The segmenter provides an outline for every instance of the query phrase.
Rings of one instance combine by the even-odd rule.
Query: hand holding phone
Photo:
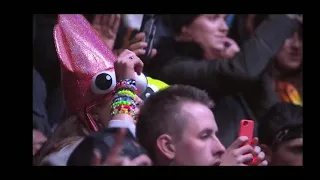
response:
[[[246,144],[243,145],[249,144],[247,145],[252,145],[253,138],[254,132],[254,121],[250,120],[241,120],[240,124],[239,137],[242,136],[244,136],[248,137],[248,140]],[[253,161],[252,159],[252,164],[256,161],[256,157],[254,157]]]
[[[222,155],[221,162],[221,166],[232,166],[237,165],[244,166],[242,165],[249,166],[264,166],[268,165],[267,161],[263,159],[265,158],[265,157],[264,153],[261,153],[261,149],[258,150],[258,145],[257,147],[258,140],[257,138],[253,138],[254,126],[254,121],[250,120],[241,120],[240,124],[239,137],[227,148],[225,153]],[[246,138],[242,137],[244,136],[248,137]]]

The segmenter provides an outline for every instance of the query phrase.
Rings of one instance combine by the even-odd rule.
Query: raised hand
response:
[[[135,72],[139,75],[140,75],[143,69],[143,65],[144,65],[140,58],[133,52],[128,50],[124,50],[118,57],[117,61],[115,63],[115,69],[116,75],[118,80],[129,79],[135,79]]]
[[[92,24],[93,28],[98,32],[105,43],[111,50],[113,50],[118,30],[119,30],[119,28],[121,16],[120,14],[96,14],[94,18]]]
[[[268,162],[265,160],[265,156],[264,152],[262,152],[260,147],[256,145],[258,144],[258,138],[253,139],[251,144],[246,144],[248,141],[248,137],[244,136],[240,136],[235,142],[231,144],[223,155],[221,159],[221,166],[267,166]]]
[[[258,145],[258,138],[254,138],[252,141],[251,145],[254,149],[253,153],[252,153],[254,157],[253,161],[250,163],[248,164],[251,166],[267,166],[268,164],[268,163],[265,159],[265,153],[261,151],[261,149]]]
[[[47,141],[47,139],[40,131],[33,129],[33,155],[34,155],[38,152],[41,147],[42,147],[43,143]]]
[[[240,48],[236,42],[230,38],[226,37],[225,40],[225,45],[226,45],[225,49],[222,50],[221,54],[222,58],[230,59],[235,56],[239,51],[240,53]]]
[[[253,159],[254,158],[252,153],[254,150],[252,146],[250,145],[242,145],[248,142],[248,137],[244,136],[240,136],[242,137],[237,138],[227,149],[225,153],[222,155],[221,162],[221,166],[247,166],[246,162],[251,162]]]
[[[285,15],[291,19],[297,19],[302,25],[303,23],[303,15],[293,14],[287,14]]]
[[[131,40],[128,48],[129,50],[134,52],[137,56],[141,56],[145,54],[147,52],[143,49],[148,47],[148,43],[143,41],[145,37],[145,33],[143,32],[139,32],[141,33],[136,34],[132,40]],[[156,49],[152,49],[151,56],[151,58],[155,56],[157,52],[157,50]]]
[[[101,160],[101,153],[97,150],[94,151],[94,157],[92,161],[92,166],[151,166],[152,164],[151,160],[145,155],[141,155],[136,158],[132,160],[131,160],[127,157],[121,157],[120,155],[123,148],[123,144],[126,134],[126,129],[120,129],[115,138],[114,144],[113,145],[110,150],[110,151],[105,160]]]

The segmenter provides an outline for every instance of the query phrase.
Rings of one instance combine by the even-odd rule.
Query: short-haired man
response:
[[[302,107],[300,106],[289,103],[278,103],[269,109],[268,113],[264,117],[260,119],[260,123],[258,129],[258,135],[261,145],[261,147],[266,154],[266,158],[271,166],[303,166],[303,120]]]
[[[164,166],[173,165],[210,166],[229,165],[245,165],[253,160],[253,156],[257,155],[258,159],[256,164],[265,166],[268,162],[264,161],[264,154],[257,146],[243,145],[248,139],[245,137],[240,137],[226,150],[216,135],[218,128],[212,111],[210,110],[214,105],[208,96],[206,92],[191,86],[177,85],[173,85],[168,88],[150,96],[145,102],[144,106],[141,108],[138,119],[136,133],[139,143],[147,150],[154,165],[160,165]]]

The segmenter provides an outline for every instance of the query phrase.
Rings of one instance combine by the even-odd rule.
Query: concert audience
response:
[[[188,84],[206,90],[216,103],[215,112],[217,123],[221,130],[218,135],[225,146],[229,146],[237,136],[240,122],[241,119],[251,119],[257,122],[257,118],[264,114],[266,110],[278,101],[278,97],[273,87],[272,80],[266,72],[266,70],[272,57],[275,56],[287,38],[291,37],[293,33],[297,31],[301,24],[297,18],[300,16],[284,15],[270,15],[255,31],[255,35],[248,40],[239,48],[235,41],[227,37],[229,29],[225,21],[226,15],[211,14],[209,15],[198,14],[194,15],[186,14],[177,14],[173,15],[168,15],[170,21],[166,23],[175,35],[174,39],[169,40],[161,47],[157,49],[158,53],[149,63],[145,65],[145,71],[149,75],[170,84]]]
[[[176,166],[190,165],[195,166],[277,166],[281,165],[302,166],[302,148],[303,144],[302,121],[303,90],[302,85],[302,15],[286,14],[281,15],[267,14],[260,15],[254,14],[236,15],[232,19],[226,14],[180,14],[172,15],[158,14],[155,22],[158,32],[148,37],[142,32],[130,35],[120,14],[101,14],[85,15],[89,23],[80,15],[65,15],[61,16],[81,20],[82,33],[71,29],[74,24],[64,25],[62,21],[57,22],[57,15],[34,15],[34,71],[33,144],[34,166],[148,166],[153,165]],[[95,96],[96,89],[89,82],[93,76],[83,81],[80,79],[89,75],[90,68],[104,69],[103,61],[109,63],[114,70],[114,82],[108,84],[110,91],[102,90]],[[254,120],[255,124],[253,137],[260,137],[251,139],[245,136],[239,136],[239,126],[242,119]],[[86,75],[79,75],[77,68],[73,69],[66,62],[73,58],[76,53],[89,52],[75,62],[83,61],[81,68],[87,63]],[[145,61],[145,55],[150,44],[144,40],[154,38],[149,61]],[[94,46],[81,46],[82,41],[70,41],[75,34]],[[105,87],[111,78],[100,82],[101,87]],[[54,31],[53,25],[58,24],[63,30]],[[95,57],[96,65],[90,64],[91,57]],[[69,37],[69,43],[65,43],[62,37]],[[88,103],[88,96],[97,97]],[[129,43],[125,42],[128,35],[132,37]],[[72,72],[76,75],[74,80],[70,79]],[[72,52],[70,57],[64,52]],[[147,75],[136,76],[142,72]],[[60,37],[52,36],[54,32]],[[104,47],[98,50],[94,47]],[[78,98],[68,98],[74,95]],[[76,52],[75,46],[80,47]]]
[[[275,89],[279,96],[282,102],[289,102],[298,105],[302,106],[303,96],[303,89],[302,85],[303,81],[302,75],[303,51],[303,46],[302,25],[290,37],[285,40],[281,48],[273,58],[269,68],[269,73],[273,80],[275,85]],[[246,29],[247,29],[249,37],[254,35],[254,32],[258,25],[268,16],[266,15],[249,14],[248,17]]]

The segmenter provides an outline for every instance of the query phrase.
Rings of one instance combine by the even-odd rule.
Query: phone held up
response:
[[[141,57],[140,57],[143,62],[147,64],[150,59],[151,53],[153,48],[154,38],[155,40],[156,26],[157,16],[154,14],[144,14],[141,25],[140,32],[144,32],[145,33],[145,37],[144,42],[147,42],[148,44],[147,48],[145,48],[146,52],[146,54]]]
[[[239,137],[242,136],[247,136],[248,138],[248,142],[243,145],[251,145],[252,143],[253,138],[254,134],[254,121],[252,120],[241,120],[240,124]],[[257,160],[256,162],[257,157],[255,156],[252,161],[251,164],[255,166],[256,164],[257,166]]]
[[[239,133],[239,137],[242,136],[247,136],[249,140],[247,141],[249,142],[245,143],[251,145],[253,139],[254,131],[254,121],[252,120],[241,120],[240,125]]]

